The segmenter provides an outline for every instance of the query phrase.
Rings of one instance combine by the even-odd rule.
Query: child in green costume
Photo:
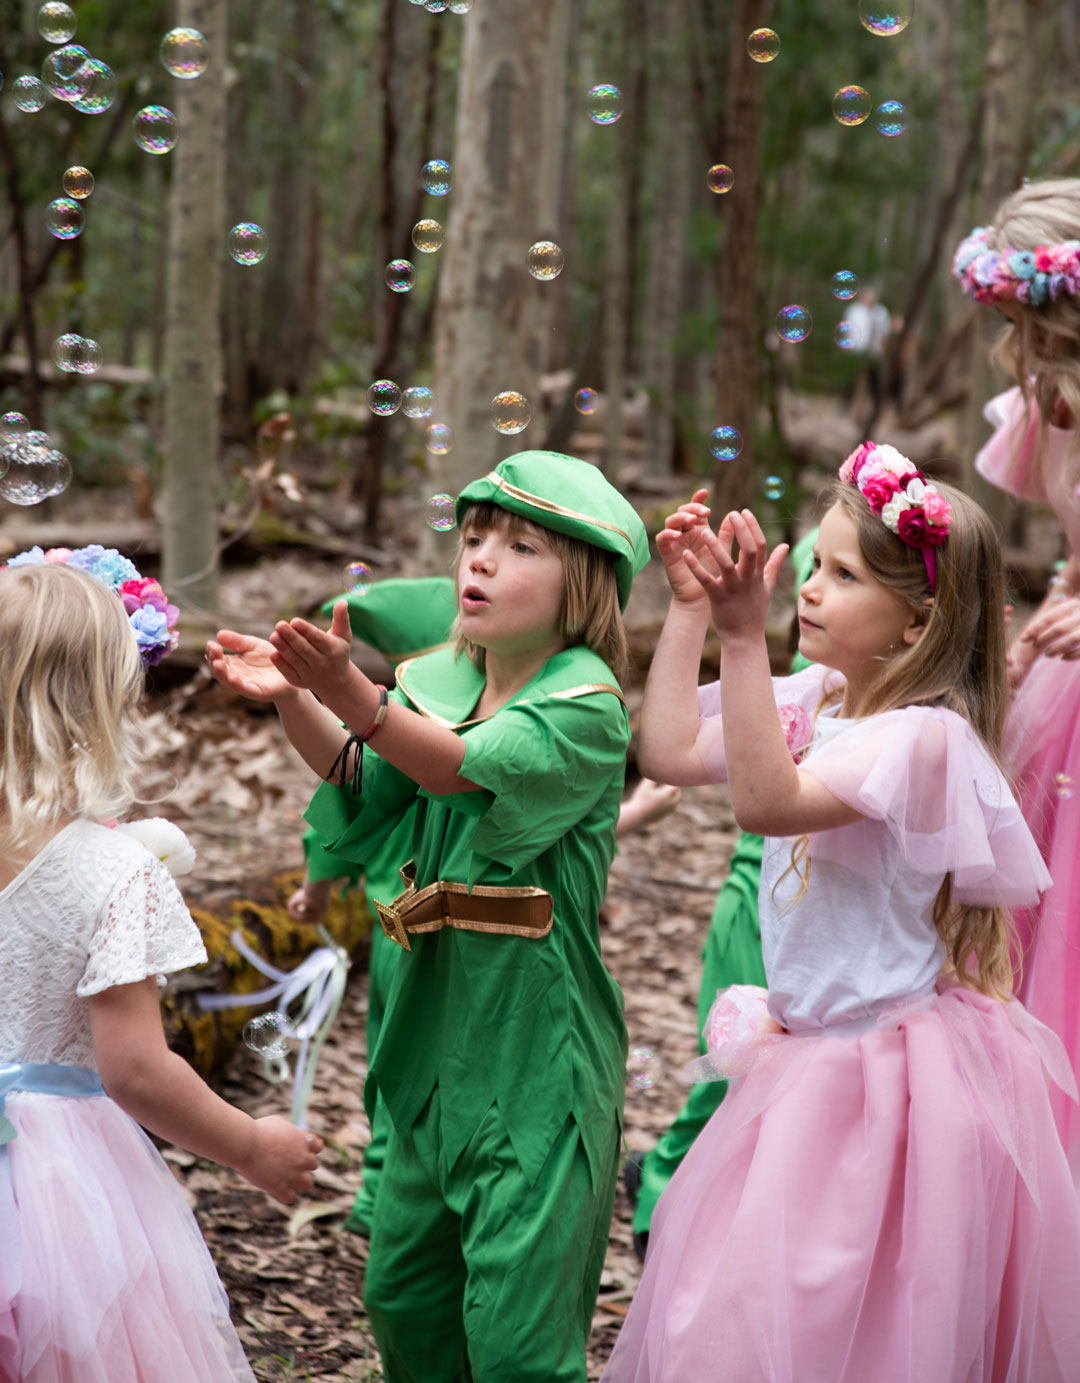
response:
[[[409,810],[415,810],[412,861],[397,899],[375,899],[384,927],[402,946],[366,1091],[369,1112],[378,1091],[393,1124],[374,1218],[364,1297],[390,1383],[585,1383],[585,1347],[605,1252],[617,1170],[626,1045],[621,994],[602,963],[597,920],[613,850],[630,728],[617,681],[626,646],[620,611],[648,554],[644,528],[633,509],[592,466],[555,453],[530,452],[509,459],[459,494],[458,647],[401,664],[392,695],[374,686],[348,659],[348,610],[339,602],[328,634],[301,620],[278,624],[269,642],[224,631],[208,650],[213,675],[242,693],[275,702],[292,742],[327,782],[317,792],[306,816],[331,852],[362,867]]]

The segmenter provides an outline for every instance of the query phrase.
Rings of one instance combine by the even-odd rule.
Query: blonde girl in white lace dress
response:
[[[142,1128],[228,1166],[286,1205],[311,1184],[321,1141],[276,1116],[256,1120],[223,1101],[165,1044],[155,977],[206,960],[201,938],[171,877],[159,860],[130,837],[99,824],[127,807],[136,755],[135,710],[143,680],[136,637],[118,596],[86,573],[59,564],[0,568],[0,1380],[5,1383],[207,1383],[254,1379],[230,1320],[225,1293],[183,1194]]]

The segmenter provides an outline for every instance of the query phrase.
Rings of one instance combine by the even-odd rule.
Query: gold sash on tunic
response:
[[[462,883],[438,880],[419,890],[415,886],[415,861],[410,861],[399,870],[406,887],[390,904],[373,903],[386,935],[407,950],[412,950],[407,934],[433,932],[448,926],[454,929],[511,935],[534,939],[544,936],[551,930],[553,919],[553,899],[549,893],[537,887],[506,887],[475,885],[471,888]]]

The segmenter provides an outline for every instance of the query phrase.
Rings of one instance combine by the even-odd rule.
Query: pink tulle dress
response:
[[[735,1077],[727,1097],[689,1152],[657,1206],[642,1281],[603,1377],[609,1383],[1072,1383],[1080,1379],[1080,1212],[1051,1112],[1049,1088],[1075,1089],[1060,1041],[1016,1002],[999,1002],[941,980],[943,949],[931,915],[946,870],[959,900],[1028,904],[1048,882],[1047,872],[1003,777],[967,723],[946,709],[911,707],[854,722],[822,711],[801,769],[865,815],[853,824],[809,837],[809,887],[799,899],[790,839],[765,842],[759,906],[768,991],[767,1014],[745,992],[720,995],[705,1032],[732,1043],[738,1058],[732,1069],[722,1049],[709,1052],[717,1073]],[[700,744],[712,776],[724,776],[718,688],[702,688]],[[818,705],[826,672],[816,667],[775,683],[778,704]]]
[[[57,834],[0,894],[0,1381],[16,1383],[255,1383],[230,1319],[227,1298],[182,1190],[142,1129],[103,1093],[96,1073],[87,998],[110,987],[177,970],[207,958],[199,934],[172,879],[159,861],[133,839],[92,823],[75,821]]]
[[[1051,872],[1053,884],[1037,906],[1018,911],[1016,921],[1025,952],[1020,994],[1028,1010],[1058,1033],[1080,1080],[1080,747],[1080,662],[1040,656],[1034,661],[1016,693],[1007,728],[1006,747],[1022,808]],[[1038,412],[1034,401],[1026,402],[1017,387],[991,400],[984,412],[996,431],[976,459],[976,467],[987,480],[1019,497],[1053,506],[1073,555],[1080,559],[1080,441],[1075,432],[1050,426],[1046,430],[1045,456],[1038,458]],[[1053,1096],[1055,1118],[1070,1159],[1075,1182],[1080,1189],[1080,1110],[1060,1095]]]

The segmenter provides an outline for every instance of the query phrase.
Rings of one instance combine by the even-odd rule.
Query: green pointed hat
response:
[[[536,450],[519,453],[506,459],[485,476],[467,485],[456,498],[456,515],[459,523],[470,504],[490,502],[530,521],[613,553],[616,560],[616,578],[621,608],[625,608],[633,580],[650,558],[645,527],[632,505],[611,485],[594,465],[560,453]]]

